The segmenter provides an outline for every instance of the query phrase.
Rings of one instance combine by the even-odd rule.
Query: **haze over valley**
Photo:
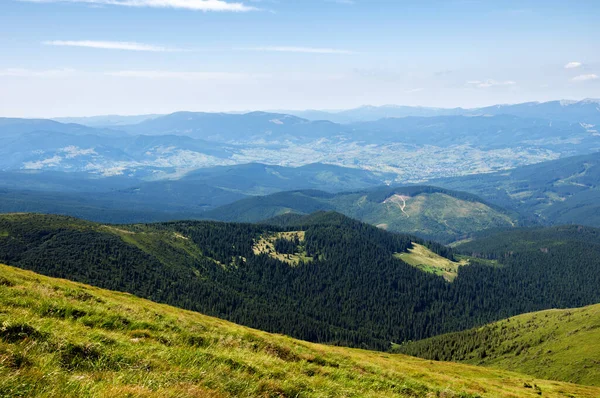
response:
[[[571,155],[594,152],[600,148],[600,136],[596,129],[599,101],[586,100],[572,103],[548,103],[466,110],[451,116],[436,116],[441,111],[432,109],[431,117],[413,116],[403,106],[402,118],[396,117],[342,124],[321,120],[308,120],[289,115],[257,112],[245,114],[215,114],[184,112],[150,118],[137,124],[98,126],[95,118],[94,127],[39,120],[3,119],[1,125],[2,134],[9,142],[4,148],[1,166],[4,170],[43,170],[87,172],[104,176],[124,175],[146,179],[179,178],[189,171],[204,167],[257,163],[293,167],[316,163],[324,163],[367,170],[384,175],[381,181],[389,184],[419,182],[435,178],[497,171]],[[358,108],[345,114],[362,113]],[[414,108],[414,114],[420,114],[421,108]],[[73,119],[85,123],[87,119]]]

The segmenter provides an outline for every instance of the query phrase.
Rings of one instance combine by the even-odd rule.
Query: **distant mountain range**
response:
[[[101,117],[83,121],[96,127],[50,120],[0,118],[0,194],[2,211],[30,211],[66,214],[103,222],[141,222],[204,217],[242,221],[258,221],[287,212],[308,213],[317,210],[335,210],[389,230],[406,231],[448,242],[488,229],[524,223],[577,223],[600,226],[596,166],[600,140],[595,118],[600,114],[598,101],[588,100],[576,102],[560,101],[497,106],[473,110],[394,107],[361,107],[363,115],[402,116],[343,124],[277,113],[257,112],[242,114],[178,112],[170,115],[147,115],[138,117]],[[482,199],[467,201],[444,192],[429,192],[408,200],[403,214],[393,192],[377,201],[360,201],[371,194],[362,192],[378,187],[422,183],[457,191],[467,191]]]
[[[72,117],[54,118],[53,120],[63,123],[72,123],[84,125],[91,127],[101,127],[112,128],[125,125],[137,124],[146,120],[162,116],[158,114],[149,114],[147,115],[138,115],[130,116],[110,115],[83,117]]]
[[[312,163],[325,163],[386,173],[392,176],[388,182],[415,182],[434,178],[496,171],[571,155],[583,154],[600,150],[600,136],[594,124],[598,114],[597,103],[589,100],[576,103],[523,104],[470,110],[463,115],[444,115],[395,117],[344,124],[321,120],[315,121],[285,114],[258,112],[242,114],[180,112],[163,116],[148,115],[135,120],[128,117],[107,127],[94,127],[48,120],[0,119],[0,133],[4,144],[0,151],[0,170],[33,170],[85,172],[106,176],[120,175],[149,180],[180,177],[193,170],[208,167],[250,163],[260,163],[285,166],[301,166]],[[120,124],[128,120],[141,122],[134,124]]]
[[[516,104],[504,104],[475,108],[444,108],[396,105],[387,105],[377,106],[367,105],[352,109],[338,110],[275,110],[270,113],[293,115],[301,118],[315,121],[324,120],[342,124],[371,121],[387,118],[420,117],[452,116],[511,115],[527,118],[536,118],[561,121],[600,124],[600,115],[596,115],[600,106],[600,99],[585,99],[580,101],[568,100],[560,100],[544,102],[531,102]],[[75,123],[93,127],[111,127],[135,124],[166,115],[149,114],[145,115],[128,116],[110,115],[86,117],[72,117],[54,118],[53,120],[64,123]],[[224,114],[242,114],[247,112],[227,112]]]
[[[284,110],[279,112],[297,116],[311,120],[328,120],[338,123],[350,123],[374,121],[379,119],[408,117],[463,116],[510,115],[528,118],[570,122],[575,123],[579,122],[600,124],[600,99],[585,99],[580,101],[565,100],[544,102],[527,102],[519,104],[508,104],[496,105],[478,108],[434,108],[415,106],[390,105],[376,106],[367,105],[352,109],[332,111],[308,110],[304,111]]]
[[[600,99],[585,99],[580,101],[562,100],[543,102],[532,102],[517,104],[506,104],[475,108],[438,108],[391,105],[377,106],[364,106],[354,109],[335,111],[305,110],[300,111],[286,110],[279,112],[298,116],[311,120],[327,120],[338,123],[349,123],[379,120],[383,118],[422,117],[449,116],[511,115],[528,118],[538,118],[556,121],[579,122],[600,124]]]

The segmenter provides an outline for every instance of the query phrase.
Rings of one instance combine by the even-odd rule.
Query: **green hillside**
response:
[[[46,277],[0,264],[0,396],[15,397],[322,397],[530,397],[540,396],[593,398],[600,395],[599,388],[541,380],[511,372],[450,363],[439,363],[398,355],[318,345],[250,329],[213,318],[140,299],[133,296]]]
[[[600,304],[577,309],[553,310],[525,314],[476,329],[434,337],[429,339],[406,344],[398,348],[399,352],[431,359],[446,361],[456,361],[528,373],[544,378],[600,386],[600,309]]]
[[[515,210],[524,215],[549,224],[580,224],[600,227],[600,153],[594,153],[589,155],[570,157],[517,168],[509,171],[435,180],[430,183],[452,189],[457,189],[470,192],[498,205]]]
[[[257,222],[288,213],[309,214],[319,210],[339,212],[348,216],[390,231],[416,234],[422,237],[447,243],[461,239],[475,232],[494,228],[513,227],[518,224],[517,216],[498,207],[487,203],[474,195],[432,187],[404,187],[402,188],[381,188],[370,191],[349,193],[329,194],[318,191],[297,191],[280,193],[263,197],[245,199],[222,207],[208,213],[206,217],[225,221],[248,222]]]
[[[412,248],[408,248],[408,252],[396,254],[396,257],[409,264],[427,272],[442,276],[448,281],[451,282],[458,276],[458,271],[460,267],[465,266],[469,264],[469,260],[463,259],[456,261],[443,257],[433,252],[424,246],[414,243]]]

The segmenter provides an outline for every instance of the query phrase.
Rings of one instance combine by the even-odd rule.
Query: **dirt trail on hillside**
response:
[[[410,218],[409,214],[405,211],[406,207],[406,201],[411,197],[402,195],[396,194],[384,200],[384,204],[391,203],[396,204],[407,218]]]

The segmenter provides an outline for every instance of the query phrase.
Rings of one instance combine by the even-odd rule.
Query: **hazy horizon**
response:
[[[471,108],[498,104],[600,97],[600,57],[598,49],[600,3],[593,1],[496,1],[436,0],[399,2],[348,0],[310,0],[306,2],[242,0],[235,1],[213,0],[5,0],[0,7],[0,109],[3,116],[24,117],[76,117],[92,115],[124,115],[163,114],[181,110],[200,110],[208,112],[284,109],[349,109],[365,105],[401,104],[411,106]]]
[[[146,113],[130,113],[95,114],[73,115],[69,114],[54,116],[35,116],[22,117],[25,119],[58,119],[81,118],[120,117],[153,116],[161,116],[180,112],[201,113],[245,114],[255,112],[274,113],[297,112],[324,112],[333,114],[348,111],[371,107],[379,108],[390,107],[399,107],[448,110],[454,109],[475,110],[482,108],[493,106],[507,106],[534,103],[540,104],[559,101],[567,101],[575,103],[587,101],[600,101],[600,98],[587,98],[573,99],[561,98],[559,99],[553,99],[545,101],[528,101],[512,103],[493,103],[470,107],[451,106],[443,107],[434,107],[417,105],[397,104],[383,104],[379,105],[367,104],[363,104],[355,107],[347,108],[316,109],[312,108],[284,109],[249,109],[229,110],[211,111],[200,109],[179,109],[163,113],[156,113],[152,112]],[[15,117],[14,115],[0,115],[0,117],[8,118]]]

